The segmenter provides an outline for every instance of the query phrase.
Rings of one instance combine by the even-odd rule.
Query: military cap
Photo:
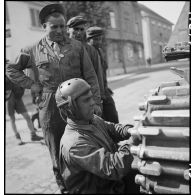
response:
[[[82,24],[86,24],[87,22],[88,21],[81,16],[74,16],[76,17],[72,17],[69,21],[68,19],[67,25],[69,28],[73,28],[74,27]]]
[[[63,6],[59,4],[50,4],[46,6],[42,8],[42,9],[39,14],[39,19],[41,24],[43,24],[45,22],[45,18],[51,14],[55,12],[56,12],[60,13],[64,15],[65,13]]]
[[[101,27],[93,26],[94,27],[89,27],[86,31],[86,32],[87,39],[94,38],[92,37],[97,37],[103,35],[104,33],[103,29]]]

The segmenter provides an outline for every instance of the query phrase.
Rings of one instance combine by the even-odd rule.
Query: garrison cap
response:
[[[43,7],[39,14],[39,19],[41,24],[43,24],[45,22],[45,18],[51,14],[55,12],[56,12],[60,13],[64,15],[65,13],[63,6],[60,4],[48,4],[50,5],[45,5],[47,6]]]
[[[67,25],[69,28],[73,28],[74,27],[82,24],[86,24],[87,22],[87,20],[82,17],[84,16],[74,16],[76,17],[72,17],[69,21],[68,19]]]
[[[103,29],[101,27],[93,26],[94,27],[89,27],[86,31],[86,32],[87,39],[94,38],[92,37],[97,37],[103,35],[104,33]]]

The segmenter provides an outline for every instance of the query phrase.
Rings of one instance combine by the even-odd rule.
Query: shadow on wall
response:
[[[129,85],[133,83],[141,80],[144,79],[148,78],[148,76],[141,76],[143,77],[135,78],[124,78],[114,81],[113,81],[109,83],[109,87],[113,90],[123,87],[127,85]]]

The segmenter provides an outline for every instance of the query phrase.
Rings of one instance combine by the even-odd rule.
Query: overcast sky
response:
[[[140,3],[146,6],[160,15],[167,19],[175,25],[183,7],[185,3],[185,1],[137,1]]]

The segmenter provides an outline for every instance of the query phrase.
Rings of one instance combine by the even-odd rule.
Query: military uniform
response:
[[[17,59],[16,63],[9,64],[6,68],[6,73],[10,80],[17,83],[24,88],[30,88],[33,83],[38,80],[42,87],[41,101],[39,103],[39,114],[41,125],[46,143],[49,149],[52,161],[54,174],[55,174],[57,182],[62,191],[63,185],[61,176],[59,172],[59,146],[60,140],[65,128],[66,123],[62,119],[61,117],[55,101],[55,92],[59,84],[64,81],[75,77],[82,78],[88,82],[91,86],[92,91],[96,104],[101,104],[100,92],[96,75],[88,55],[85,49],[79,41],[74,40],[67,38],[65,40],[64,45],[61,46],[60,51],[60,55],[55,54],[51,44],[46,36],[37,43],[30,47],[21,50],[21,52]],[[44,23],[45,19],[49,14],[54,12],[58,12],[62,13],[61,7],[57,4],[52,4],[44,7],[40,13],[40,19],[41,23]],[[35,81],[25,75],[22,71],[27,68],[32,68],[34,74]]]
[[[69,118],[68,117],[66,129],[60,143],[60,166],[65,183],[66,181],[67,189],[70,194],[121,194],[134,192],[134,179],[135,175],[130,167],[133,160],[130,150],[131,145],[130,141],[118,148],[117,143],[122,140],[128,139],[130,135],[127,130],[133,126],[129,125],[114,124],[106,121],[95,115],[90,124],[82,124],[74,122],[75,121]],[[128,182],[125,182],[125,176],[128,178]],[[130,190],[125,189],[130,185]]]
[[[95,71],[97,76],[98,82],[99,85],[101,98],[102,100],[105,99],[105,95],[104,82],[102,73],[102,69],[100,59],[96,50],[94,47],[86,43],[86,41],[83,41],[82,43],[85,48],[86,49],[91,60]],[[85,17],[79,16],[74,16],[76,17],[72,17],[69,21],[68,19],[67,25],[69,28],[73,28],[78,26],[79,25],[86,24],[87,22],[87,20],[83,18]]]
[[[107,77],[107,73],[108,66],[104,56],[103,52],[101,48],[96,48],[96,49],[98,53],[100,58],[100,62],[102,67],[102,71],[105,92],[105,97],[103,100],[103,111],[102,118],[107,121],[117,123],[119,123],[118,114],[118,112],[117,112],[114,100],[112,96],[113,93],[111,89],[108,88]],[[94,38],[92,37],[97,37],[103,35],[103,31],[102,28],[98,27],[91,27],[86,30],[87,38],[87,39]]]
[[[102,99],[103,101],[106,97],[105,95],[104,80],[103,73],[102,75],[103,70],[101,66],[101,59],[100,59],[96,50],[94,47],[89,45],[90,44],[84,43],[83,44],[86,49],[91,60],[94,67],[94,69],[96,73],[100,89],[101,100]]]

